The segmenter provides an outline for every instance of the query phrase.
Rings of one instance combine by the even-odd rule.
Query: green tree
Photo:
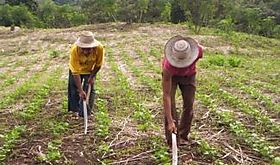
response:
[[[119,5],[117,12],[119,20],[127,22],[137,22],[137,10],[135,10],[136,6],[135,1],[133,0],[122,0],[118,2],[118,7]]]
[[[275,18],[270,16],[266,18],[261,20],[260,24],[261,28],[260,30],[260,34],[264,36],[273,37],[274,29],[276,27]]]
[[[216,9],[214,12],[214,17],[212,18],[217,19],[223,19],[231,17],[230,12],[231,14],[231,12],[234,8],[236,6],[241,3],[237,0],[234,1],[230,0],[216,0],[213,2]]]
[[[208,25],[209,21],[213,18],[215,11],[216,8],[215,7],[214,0],[182,0],[181,3],[182,6],[184,6],[188,20],[192,20],[191,21],[194,25],[194,29],[195,33],[199,33],[202,26],[204,25]]]
[[[39,19],[30,12],[27,7],[23,5],[18,5],[20,6],[15,6],[12,8],[11,15],[13,19],[12,20],[13,24],[19,26],[25,26],[29,28],[36,27],[40,27],[41,25]]]
[[[275,18],[275,20],[276,24],[280,24],[280,1],[278,0],[274,0],[272,1],[267,3],[267,9],[268,11],[266,12],[271,14],[270,16],[276,17]]]
[[[217,28],[222,29],[220,30],[227,32],[225,33],[229,33],[234,30],[234,23],[232,18],[231,17],[227,17],[227,18],[220,20],[216,26]]]
[[[92,23],[97,22],[101,22],[116,21],[116,17],[115,15],[117,8],[117,1],[115,0],[84,0],[86,1],[81,1],[81,7],[85,10],[86,14],[88,17],[90,22]]]
[[[13,6],[20,5],[24,5],[28,7],[31,11],[35,12],[37,9],[38,5],[36,1],[34,0],[6,0],[5,3],[10,5]]]
[[[171,22],[173,23],[177,23],[186,21],[185,10],[184,12],[184,7],[181,6],[179,2],[181,1],[178,0],[174,0],[171,4]]]
[[[237,30],[250,33],[258,34],[261,28],[260,25],[262,18],[261,13],[263,12],[258,8],[254,8],[238,7],[240,8],[236,8],[233,13],[233,17],[235,21],[236,27],[237,25]]]
[[[132,22],[143,22],[143,17],[149,11],[148,9],[150,2],[149,4],[149,0],[121,0],[123,1],[118,1],[119,3],[118,11],[117,12],[119,17],[121,21]]]
[[[40,19],[45,25],[45,27],[54,27],[55,25],[55,18],[54,14],[56,11],[56,7],[55,3],[50,0],[44,0],[46,1],[41,1],[39,4],[38,10],[37,14]]]
[[[38,13],[38,17],[44,22],[45,26],[45,27],[49,27],[54,28],[52,27],[58,28],[69,27],[78,25],[85,24],[87,19],[85,15],[81,13],[76,9],[72,6],[68,5],[56,5],[53,1],[49,0],[45,0],[40,3],[39,2]]]
[[[166,2],[162,11],[161,10],[161,15],[160,16],[161,20],[166,21],[164,22],[169,22],[171,18],[171,5],[168,1],[167,4]]]
[[[23,5],[15,6],[11,6],[8,4],[0,6],[0,25],[7,26],[15,25],[18,26],[25,26],[30,28],[33,27],[41,27],[41,23],[38,18],[29,11],[27,7]]]
[[[139,17],[138,15],[139,19],[138,22],[142,22],[143,13],[144,14],[147,12],[148,8],[149,0],[136,0],[136,11],[137,9],[139,13]]]
[[[172,11],[167,11],[172,9],[168,9],[168,6],[170,6],[170,1],[168,0],[150,0],[148,6],[147,12],[145,14],[145,19],[142,21],[149,22],[167,21],[170,21],[170,12]]]
[[[1,5],[0,8],[0,25],[5,26],[9,26],[13,24],[12,13],[11,15],[12,8],[11,6],[7,4],[8,5]]]
[[[273,37],[280,39],[280,25],[276,25],[273,29]]]

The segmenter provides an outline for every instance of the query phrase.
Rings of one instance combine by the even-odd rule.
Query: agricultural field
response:
[[[197,90],[194,108],[194,117],[191,135],[192,142],[187,146],[179,147],[179,165],[200,164],[198,165],[213,164],[221,165],[228,164],[253,164],[257,165],[280,164],[280,40],[238,33],[225,34],[214,29],[202,29],[201,35],[196,35],[188,29],[186,25],[108,23],[104,24],[88,25],[66,29],[22,29],[16,32],[10,32],[8,28],[0,28],[0,144],[0,164],[14,165],[25,164],[102,164],[115,165],[119,164],[142,165],[170,164],[171,156],[164,140],[162,109],[161,74],[161,60],[165,43],[170,37],[179,34],[196,38],[204,47],[204,57],[197,63]],[[84,134],[83,118],[75,119],[72,114],[67,112],[68,57],[71,44],[75,42],[77,33],[82,30],[89,30],[95,32],[97,37],[106,47],[106,56],[105,63],[98,75],[95,85],[96,90],[95,109],[89,119],[88,134]],[[176,109],[181,110],[182,104],[179,100]],[[178,89],[177,98],[181,99]]]

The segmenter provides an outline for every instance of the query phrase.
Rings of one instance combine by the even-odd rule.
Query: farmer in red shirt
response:
[[[172,144],[171,135],[172,132],[177,134],[177,140],[179,144],[183,145],[188,143],[188,135],[190,131],[193,114],[193,106],[196,88],[195,84],[196,68],[196,63],[198,59],[202,58],[202,48],[197,42],[197,41],[189,37],[178,36],[173,37],[169,39],[165,46],[163,62],[162,63],[162,71],[163,75],[162,79],[163,97],[163,103],[165,122],[165,132],[167,143],[170,148]],[[176,111],[175,96],[177,85],[180,88],[183,100],[183,110],[180,117],[179,119]]]

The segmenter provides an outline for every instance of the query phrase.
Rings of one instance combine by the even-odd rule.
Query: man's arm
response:
[[[95,76],[100,69],[102,67],[100,66],[96,67],[95,66],[91,73],[90,76],[90,78],[96,77]]]
[[[91,72],[91,74],[89,78],[89,84],[91,84],[91,86],[94,82],[94,80],[96,75],[99,71],[104,61],[105,52],[104,47],[103,45],[99,45],[101,46],[97,47],[97,53],[98,57],[96,63],[96,64]]]
[[[78,47],[75,45],[73,45],[70,51],[70,52],[69,69],[71,70],[75,84],[79,93],[80,98],[85,99],[85,93],[82,88],[82,84],[81,79],[79,73],[80,64],[79,63],[79,59],[78,59],[79,57],[77,53],[77,51]]]
[[[164,69],[163,70],[162,86],[163,92],[163,102],[164,114],[167,120],[168,124],[168,130],[171,132],[175,132],[176,134],[177,130],[173,120],[171,112],[171,87],[172,77],[168,71]]]
[[[78,90],[80,98],[82,98],[84,100],[86,97],[86,95],[82,88],[82,85],[80,75],[73,75],[73,76],[75,83],[76,86]]]

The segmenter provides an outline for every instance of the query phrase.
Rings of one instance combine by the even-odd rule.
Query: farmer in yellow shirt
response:
[[[80,36],[77,40],[72,46],[70,54],[69,67],[68,95],[68,111],[74,112],[83,118],[83,107],[82,100],[86,100],[86,95],[89,85],[91,85],[91,89],[89,103],[89,109],[91,110],[93,106],[95,93],[94,86],[96,75],[100,69],[102,65],[104,60],[104,56],[105,52],[104,47],[100,42],[96,40],[92,32],[88,31],[83,31]]]

